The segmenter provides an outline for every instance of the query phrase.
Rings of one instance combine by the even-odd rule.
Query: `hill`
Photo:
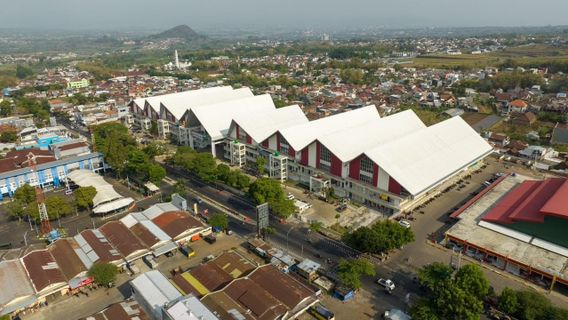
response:
[[[204,36],[198,34],[192,29],[186,25],[179,25],[155,35],[150,36],[150,38],[155,39],[159,39],[180,38],[186,40],[191,40],[204,39]]]

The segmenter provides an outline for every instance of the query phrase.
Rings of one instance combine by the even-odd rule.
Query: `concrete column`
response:
[[[216,152],[215,147],[216,143],[212,141],[211,142],[211,152],[214,158],[216,158]]]

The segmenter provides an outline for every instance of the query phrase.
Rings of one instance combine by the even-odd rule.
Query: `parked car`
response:
[[[288,193],[286,198],[289,200],[294,200],[295,198],[295,197],[293,194],[289,193]]]
[[[343,204],[339,206],[336,209],[337,212],[342,212],[346,210],[347,209],[347,205],[345,204]]]
[[[391,291],[395,289],[395,285],[393,281],[389,279],[388,279],[381,278],[377,280],[377,283],[381,286],[388,290],[392,290]]]
[[[190,246],[186,245],[180,247],[180,251],[187,257],[189,258],[195,255],[195,252]]]
[[[216,237],[212,234],[210,234],[206,236],[205,235],[204,240],[207,242],[211,244],[215,243],[216,241]]]
[[[410,222],[409,222],[405,220],[401,220],[399,221],[399,225],[400,225],[405,228],[407,228],[407,229],[411,227]]]
[[[194,201],[198,204],[202,204],[203,202],[202,198],[198,197],[199,198],[195,198]]]

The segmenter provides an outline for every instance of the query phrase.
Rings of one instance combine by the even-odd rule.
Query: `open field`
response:
[[[545,64],[551,62],[568,63],[568,47],[556,47],[545,45],[525,45],[491,53],[474,55],[470,54],[454,55],[441,55],[421,56],[412,60],[412,66],[427,68],[442,68],[455,69],[459,68],[463,69],[480,68],[488,66],[499,66],[507,62],[511,62],[515,65],[521,65],[525,66]]]

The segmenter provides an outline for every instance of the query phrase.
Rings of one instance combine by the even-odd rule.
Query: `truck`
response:
[[[185,256],[189,258],[195,255],[195,251],[189,246],[187,245],[185,245],[180,247],[180,250]]]

